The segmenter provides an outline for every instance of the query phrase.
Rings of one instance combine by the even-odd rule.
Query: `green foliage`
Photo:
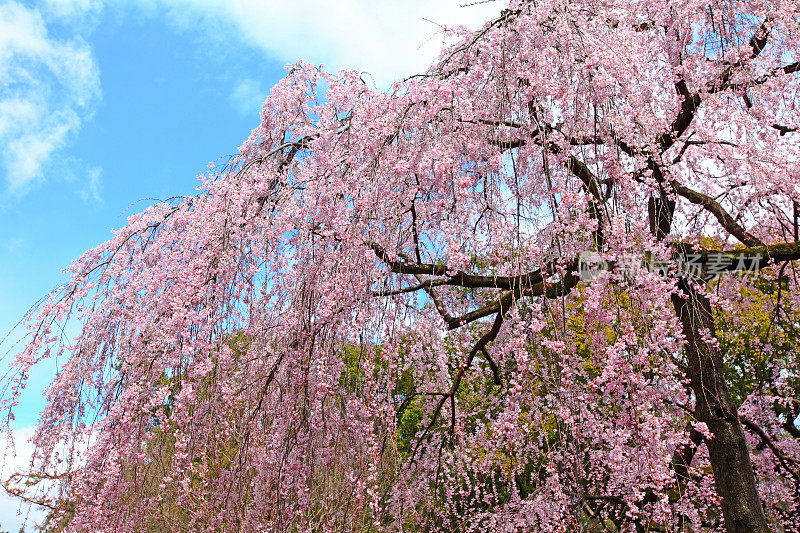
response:
[[[727,311],[719,307],[715,308],[714,319],[721,350],[725,359],[725,377],[735,404],[739,405],[754,392],[778,396],[774,388],[775,368],[783,368],[783,363],[800,351],[800,311],[791,305],[792,295],[785,275],[779,280],[774,267],[771,271],[762,271],[758,277],[753,278],[750,286],[741,289],[735,308]],[[796,438],[800,438],[800,433],[793,422],[800,414],[800,407],[796,402],[791,409],[776,402],[772,407],[784,421],[784,428]],[[800,376],[788,373],[788,385],[793,392],[792,397],[800,397]]]

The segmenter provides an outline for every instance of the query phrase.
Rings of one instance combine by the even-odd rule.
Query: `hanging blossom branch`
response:
[[[798,485],[792,432],[769,435],[755,428],[780,428],[783,414],[773,407],[740,421],[737,401],[788,403],[800,351],[790,333],[799,291],[792,269],[800,251],[790,213],[797,203],[796,131],[800,124],[790,87],[770,82],[781,76],[794,80],[799,28],[793,3],[755,12],[739,4],[722,13],[712,4],[664,11],[620,0],[583,10],[562,1],[516,2],[476,33],[460,35],[431,70],[378,93],[353,71],[332,75],[302,62],[269,94],[260,125],[227,170],[203,179],[200,195],[147,210],[72,267],[69,291],[46,302],[31,322],[33,341],[16,357],[14,393],[1,405],[13,408],[33,363],[57,354],[64,366],[47,394],[32,474],[52,471],[58,446],[97,436],[71,468],[54,502],[50,524],[70,530],[134,530],[166,523],[171,530],[361,530],[370,528],[483,531],[488,527],[539,530],[614,523],[614,528],[717,529],[748,533],[798,525],[784,505]],[[726,340],[751,347],[753,308],[763,309],[771,283],[781,284],[766,373],[759,357],[724,352]],[[692,262],[697,275],[669,270],[660,276],[636,263],[626,272],[630,258],[672,264]],[[779,376],[769,396],[735,380],[750,372]],[[72,313],[81,317],[79,338],[67,343],[58,330]],[[588,256],[595,256],[612,272],[582,280]],[[754,433],[771,452],[753,461],[744,430]],[[757,477],[774,489],[762,494]],[[706,281],[719,274],[713,293]]]

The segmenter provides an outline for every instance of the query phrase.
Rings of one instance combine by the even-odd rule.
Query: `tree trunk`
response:
[[[707,442],[717,493],[722,499],[722,510],[725,526],[729,533],[760,533],[769,531],[757,488],[748,448],[736,408],[731,399],[724,377],[722,355],[713,342],[716,338],[710,303],[705,296],[696,292],[686,280],[680,280],[679,287],[687,296],[672,295],[672,301],[686,338],[687,376],[696,398],[695,416],[698,421],[706,423],[714,437]]]

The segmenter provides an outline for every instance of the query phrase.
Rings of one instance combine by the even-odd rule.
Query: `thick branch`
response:
[[[690,255],[693,263],[707,269],[711,265],[717,272],[728,272],[746,270],[753,271],[763,269],[771,263],[779,263],[789,261],[800,260],[800,241],[791,243],[781,243],[734,250],[711,250],[705,249],[695,250],[688,245],[679,243],[675,245],[676,250],[685,257]]]
[[[567,166],[571,173],[580,179],[589,193],[598,201],[603,202],[604,199],[599,189],[594,175],[588,167],[574,156],[570,156],[567,162]]]
[[[683,97],[680,109],[668,132],[664,133],[656,139],[656,144],[664,151],[671,147],[675,142],[685,131],[691,123],[702,100],[697,92],[693,94],[689,91],[685,81],[682,79],[675,84],[677,92]]]
[[[476,310],[472,311],[452,320],[452,323],[448,323],[449,329],[455,329],[462,326],[498,312],[507,304],[517,298],[524,296],[542,296],[549,299],[554,299],[567,294],[576,284],[580,279],[571,272],[576,268],[577,260],[569,264],[563,281],[551,283],[540,281],[531,286],[525,287],[521,286],[503,294],[501,298]]]
[[[443,278],[434,282],[421,282],[416,290],[424,289],[430,286],[456,286],[466,288],[481,288],[511,290],[527,287],[533,287],[544,279],[556,273],[559,260],[553,260],[546,263],[542,268],[526,273],[514,276],[490,276],[469,274],[462,271],[456,271],[444,264],[434,264],[428,263],[416,264],[403,260],[393,260],[382,246],[375,243],[367,243],[366,245],[373,250],[378,258],[389,267],[391,272],[399,274],[439,276]],[[375,295],[388,295],[386,291],[376,291]],[[406,289],[394,289],[400,292],[414,292]]]
[[[751,247],[763,246],[763,242],[748,232],[736,222],[734,218],[713,198],[702,193],[692,190],[673,179],[670,184],[675,192],[688,200],[692,203],[699,205],[714,215],[723,228],[745,245]]]

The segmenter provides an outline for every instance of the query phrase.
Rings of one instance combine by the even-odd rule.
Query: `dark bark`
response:
[[[670,231],[673,215],[675,208],[675,199],[652,197],[648,201],[648,209],[650,224],[650,230],[652,234],[656,236],[658,240],[662,240]]]
[[[684,295],[674,294],[672,300],[676,312],[681,321],[683,332],[686,338],[687,376],[696,398],[695,417],[698,421],[706,423],[714,437],[707,442],[717,493],[722,499],[721,505],[726,529],[730,533],[759,533],[769,531],[757,488],[748,448],[740,420],[724,379],[722,355],[716,346],[708,341],[716,337],[710,303],[704,295],[698,292],[685,280],[680,280],[679,287]]]
[[[673,294],[671,298],[676,313],[681,323],[686,342],[684,349],[687,361],[686,374],[695,397],[694,418],[706,424],[714,437],[706,440],[717,493],[723,499],[721,504],[725,527],[729,533],[764,533],[769,531],[757,487],[749,452],[741,422],[725,381],[723,357],[716,344],[716,336],[711,305],[707,297],[696,290],[689,279],[681,278],[678,284],[679,293]],[[659,241],[669,233],[675,204],[671,202],[661,205],[651,201],[649,212],[651,230]],[[693,456],[689,449],[680,449],[673,459],[679,487],[688,480],[687,472]],[[742,234],[749,245],[761,243],[743,230]],[[692,442],[699,443],[699,435],[693,433]]]

